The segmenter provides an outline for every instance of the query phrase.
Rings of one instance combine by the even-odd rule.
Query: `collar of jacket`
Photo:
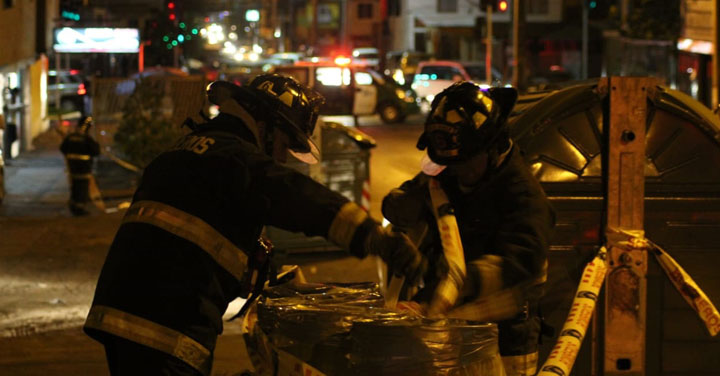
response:
[[[225,113],[221,113],[200,128],[205,131],[219,131],[231,133],[254,145],[259,147],[259,139],[248,124],[242,118]]]

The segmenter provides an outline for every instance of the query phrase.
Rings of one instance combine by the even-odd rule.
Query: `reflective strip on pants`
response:
[[[78,154],[69,153],[64,156],[68,159],[78,160],[82,160],[86,161],[91,159],[91,157],[90,155]]]
[[[205,375],[209,375],[211,366],[211,352],[198,342],[187,336],[175,330],[134,315],[106,306],[92,306],[85,323],[85,327],[106,332],[169,354],[185,362]]]
[[[209,254],[219,265],[230,273],[238,280],[242,280],[247,264],[247,255],[239,248],[210,225],[199,218],[168,205],[153,201],[138,201],[130,207],[123,220],[123,224],[135,222],[151,224],[195,244]]]
[[[505,368],[506,376],[533,376],[536,374],[538,359],[538,352],[528,354],[511,356],[501,356]]]

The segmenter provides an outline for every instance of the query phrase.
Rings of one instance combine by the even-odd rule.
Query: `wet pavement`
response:
[[[96,161],[95,175],[107,208],[106,213],[93,208],[88,216],[73,217],[67,207],[69,192],[64,162],[56,143],[24,153],[17,158],[6,162],[5,173],[6,196],[0,208],[0,375],[107,375],[103,348],[82,333],[81,326],[89,309],[97,278],[108,248],[125,212],[117,206],[130,200],[138,177],[137,173],[124,169],[103,155]],[[309,281],[351,280],[364,281],[373,279],[376,266],[375,260],[367,259],[361,262],[347,256],[328,260],[311,259],[302,267]],[[247,357],[238,320],[225,325],[225,332],[219,338],[213,375],[235,375],[252,367]],[[226,318],[236,312],[242,302],[236,300],[228,311]]]

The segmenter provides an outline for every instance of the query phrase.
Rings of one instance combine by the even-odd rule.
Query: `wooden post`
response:
[[[631,250],[617,246],[620,240],[613,230],[629,231],[643,236],[645,164],[645,136],[648,92],[655,89],[658,80],[650,78],[612,77],[605,81],[609,95],[609,121],[605,130],[607,145],[607,215],[606,232],[609,255],[608,259],[610,268],[605,283],[606,291],[604,323],[604,375],[626,375],[639,376],[645,374],[645,342],[646,322],[647,254],[645,250]]]

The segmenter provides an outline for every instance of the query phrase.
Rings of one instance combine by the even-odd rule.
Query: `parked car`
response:
[[[360,48],[356,48],[352,50],[352,63],[358,65],[371,67],[377,69],[379,66],[379,52],[377,48],[371,47],[362,47]]]
[[[84,104],[84,97],[87,93],[87,88],[83,77],[78,70],[63,70],[59,71],[51,70],[48,73],[47,91],[48,97],[48,105],[66,111],[82,111]]]
[[[444,89],[455,82],[465,80],[473,81],[479,84],[486,84],[486,72],[484,62],[461,62],[437,60],[439,61],[424,61],[419,63],[411,86],[421,100],[427,104],[431,103],[434,97]],[[502,75],[495,67],[491,68],[492,76],[492,85],[497,86],[502,84]]]
[[[322,94],[327,100],[321,109],[321,115],[349,115],[358,116],[379,114],[384,123],[397,123],[403,121],[408,114],[417,113],[419,109],[414,91],[410,89],[404,89],[393,80],[368,67],[351,64],[338,64],[327,62],[314,63],[310,62],[299,62],[295,64],[276,67],[272,72],[291,76]]]
[[[384,73],[387,75],[392,77],[398,84],[409,87],[412,83],[414,74],[416,73],[419,62],[429,60],[433,55],[424,52],[410,51],[391,51],[386,54],[385,68]]]

